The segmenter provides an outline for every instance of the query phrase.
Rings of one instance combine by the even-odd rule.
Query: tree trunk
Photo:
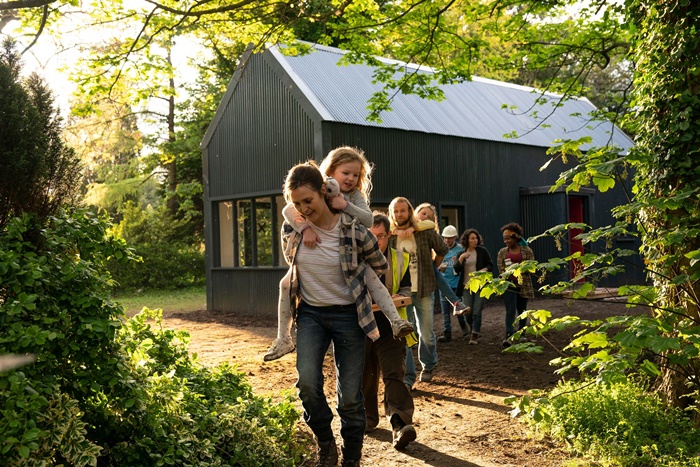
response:
[[[696,97],[700,87],[700,42],[696,33],[700,16],[700,5],[695,2],[659,0],[637,0],[627,7],[638,32],[634,58],[637,64],[635,114],[638,135],[635,149],[631,156],[635,160],[637,199],[642,205],[638,225],[643,241],[642,251],[646,261],[656,273],[652,278],[659,294],[658,307],[654,312],[661,318],[675,327],[700,324],[698,309],[699,285],[692,277],[698,270],[685,255],[700,248],[700,205],[697,192],[698,176],[696,169],[697,152],[700,147],[700,101]],[[664,367],[659,386],[670,404],[684,408],[694,401],[687,396],[700,387],[700,361],[696,357],[680,364]],[[700,421],[699,413],[695,411],[696,423]],[[667,203],[674,198],[677,202]]]
[[[167,206],[171,214],[175,216],[178,210],[179,204],[176,196],[176,192],[178,183],[176,162],[174,157],[167,165],[168,181]],[[175,82],[172,72],[169,79],[170,96],[168,102],[168,114],[167,118],[168,132],[168,141],[171,147],[176,140],[175,127]],[[168,63],[172,68],[171,49],[171,45],[167,46],[167,59]]]

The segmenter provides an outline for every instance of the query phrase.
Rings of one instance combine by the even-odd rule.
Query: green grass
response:
[[[206,292],[205,287],[196,287],[172,290],[149,290],[141,292],[132,291],[127,293],[114,294],[113,299],[124,307],[126,314],[130,317],[141,311],[143,307],[154,309],[162,308],[164,313],[183,312],[193,311],[206,309]]]

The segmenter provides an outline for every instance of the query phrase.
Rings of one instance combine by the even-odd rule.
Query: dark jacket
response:
[[[478,245],[475,250],[477,255],[476,266],[475,265],[476,271],[486,268],[491,272],[493,268],[493,264],[488,251],[485,247]],[[458,297],[462,295],[463,293],[465,281],[465,269],[463,263],[457,262],[453,267],[460,277],[456,291]],[[455,256],[458,257],[466,250],[463,250]]]

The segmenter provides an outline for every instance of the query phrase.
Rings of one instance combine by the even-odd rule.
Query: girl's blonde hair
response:
[[[362,150],[347,146],[341,146],[330,151],[319,166],[322,173],[329,177],[333,175],[338,166],[347,163],[356,162],[360,162],[360,170],[358,183],[356,188],[364,198],[368,205],[370,204],[369,196],[372,188],[371,177],[373,166],[366,158]]]
[[[425,208],[429,209],[432,215],[432,219],[431,219],[435,225],[435,230],[439,233],[438,217],[437,213],[437,209],[432,204],[428,203],[422,203],[415,208],[415,211],[416,217],[420,211]]]

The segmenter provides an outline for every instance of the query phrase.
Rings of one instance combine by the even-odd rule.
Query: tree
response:
[[[11,219],[24,213],[32,213],[42,219],[54,214],[63,206],[74,202],[80,178],[79,161],[72,149],[65,145],[61,138],[62,121],[55,109],[52,93],[38,75],[33,74],[26,80],[21,79],[21,62],[13,41],[7,38],[0,53],[0,147],[0,229]]]

